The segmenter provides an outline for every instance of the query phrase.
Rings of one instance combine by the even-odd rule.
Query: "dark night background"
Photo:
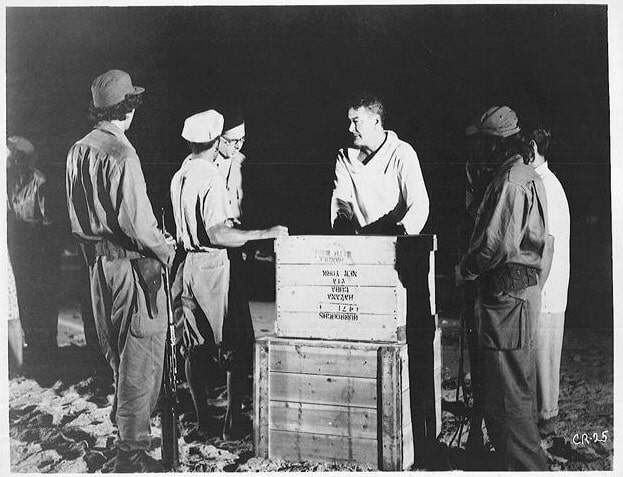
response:
[[[146,87],[146,94],[128,135],[139,153],[155,212],[161,209],[172,175],[188,152],[180,134],[183,118],[224,101],[238,101],[245,109],[247,120],[244,209],[246,226],[289,225],[291,234],[320,234],[328,232],[329,208],[335,152],[347,139],[347,121],[343,98],[355,88],[366,87],[384,96],[388,111],[386,126],[416,148],[431,201],[431,214],[423,233],[438,234],[438,303],[449,312],[456,308],[452,292],[452,267],[457,259],[457,222],[463,206],[464,129],[471,117],[492,105],[507,104],[516,110],[524,124],[535,120],[552,126],[556,142],[548,160],[565,188],[571,209],[571,275],[567,326],[612,327],[612,268],[608,78],[607,7],[596,5],[520,6],[446,6],[250,7],[7,8],[7,132],[27,137],[37,146],[42,168],[58,189],[59,217],[67,223],[63,201],[65,156],[70,145],[91,129],[87,117],[91,79],[110,68],[128,70],[136,84]]]

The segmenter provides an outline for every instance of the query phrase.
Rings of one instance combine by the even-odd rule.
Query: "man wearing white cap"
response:
[[[94,129],[70,148],[67,158],[66,182],[68,209],[73,234],[80,243],[89,267],[93,308],[100,345],[114,373],[115,392],[111,419],[118,428],[117,453],[114,472],[160,472],[164,470],[160,463],[146,453],[151,447],[150,417],[155,409],[162,380],[167,319],[166,312],[166,297],[161,278],[162,266],[170,266],[173,256],[173,247],[158,228],[146,190],[146,186],[137,152],[124,134],[131,124],[144,89],[133,85],[128,74],[119,70],[111,70],[95,78],[91,86],[92,98],[90,114],[95,123]]]
[[[216,111],[210,110],[190,116],[185,121],[181,136],[188,141],[191,152],[173,178],[170,190],[178,244],[187,252],[182,274],[182,302],[184,313],[184,330],[183,341],[186,358],[186,374],[191,390],[197,418],[197,428],[200,435],[209,431],[207,399],[205,392],[207,377],[205,370],[205,363],[215,359],[228,373],[228,409],[223,431],[224,438],[230,438],[240,424],[241,405],[239,387],[244,377],[240,370],[243,365],[238,341],[227,336],[224,332],[224,323],[227,319],[229,306],[228,299],[230,268],[227,247],[240,247],[250,240],[267,239],[287,235],[287,227],[277,226],[263,230],[240,230],[233,227],[233,212],[230,206],[225,181],[214,163],[217,158],[224,120],[222,115]]]
[[[479,348],[479,363],[482,380],[483,406],[488,433],[495,449],[495,470],[547,470],[547,462],[541,446],[536,420],[535,339],[537,321],[540,310],[540,293],[551,263],[552,239],[548,234],[546,197],[543,183],[530,164],[534,158],[531,150],[521,136],[516,114],[509,107],[492,107],[475,123],[466,129],[468,135],[480,135],[478,146],[483,163],[495,166],[489,183],[484,185],[484,190],[478,206],[468,250],[461,263],[461,274],[467,281],[477,280],[478,290],[475,311]]]

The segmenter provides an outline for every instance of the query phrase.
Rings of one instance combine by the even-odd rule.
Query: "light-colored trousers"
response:
[[[537,407],[539,420],[545,420],[558,416],[558,410],[560,368],[564,328],[565,312],[561,313],[540,313],[537,323],[536,349],[537,383]]]
[[[114,260],[99,256],[90,268],[92,301],[96,327],[101,348],[114,373],[115,393],[111,419],[116,423],[119,434],[117,445],[120,450],[149,449],[151,445],[150,417],[156,406],[162,380],[167,319],[166,314],[166,297],[163,284],[157,292],[157,311],[149,309],[147,296],[143,287],[135,260],[123,259]]]

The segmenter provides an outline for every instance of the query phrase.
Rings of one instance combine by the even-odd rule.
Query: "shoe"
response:
[[[119,450],[116,457],[113,471],[116,473],[160,473],[165,472],[165,469],[161,463],[147,454],[145,450],[139,450],[127,451]]]

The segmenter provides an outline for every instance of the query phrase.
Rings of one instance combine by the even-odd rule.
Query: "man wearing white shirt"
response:
[[[537,405],[540,431],[543,436],[552,433],[551,422],[558,414],[559,381],[561,357],[570,268],[569,248],[570,232],[570,216],[568,202],[563,188],[559,180],[549,168],[545,155],[548,151],[551,141],[551,132],[545,128],[539,127],[532,132],[530,138],[535,157],[533,165],[544,184],[548,203],[547,217],[550,234],[555,237],[555,246],[550,273],[542,291],[541,313],[537,322],[536,346],[537,380]]]
[[[399,139],[395,132],[383,129],[384,107],[380,100],[365,92],[350,102],[348,111],[349,127],[354,147],[339,149],[336,162],[334,188],[331,205],[331,224],[336,233],[351,233],[397,235],[404,231],[409,234],[419,234],[427,221],[429,210],[429,201],[417,154],[409,144]]]
[[[353,147],[340,149],[337,154],[334,187],[331,204],[331,223],[333,231],[338,234],[389,235],[419,234],[426,223],[429,211],[429,201],[417,154],[411,145],[399,139],[395,132],[384,129],[383,123],[385,114],[383,103],[375,96],[368,93],[361,93],[353,97],[348,104],[349,131],[352,137]],[[410,380],[419,384],[411,386],[411,405],[414,442],[419,465],[429,466],[422,461],[434,456],[435,439],[441,429],[436,429],[434,405],[433,362],[433,343],[435,323],[431,314],[429,295],[418,288],[409,286],[410,280],[404,277],[407,290],[407,335]],[[428,269],[420,262],[411,273],[427,275]]]
[[[282,226],[261,230],[240,230],[233,227],[233,217],[224,180],[214,163],[217,157],[224,121],[223,116],[213,109],[193,115],[185,120],[181,136],[187,140],[191,152],[173,178],[170,185],[172,207],[176,225],[177,242],[186,252],[181,279],[181,300],[183,311],[183,348],[186,360],[185,368],[197,419],[196,438],[205,439],[210,429],[209,409],[205,389],[209,379],[205,370],[213,360],[227,373],[228,406],[223,427],[223,439],[236,439],[242,430],[241,415],[242,398],[240,390],[244,379],[245,356],[254,339],[252,327],[239,328],[237,333],[228,332],[233,328],[228,325],[232,318],[229,297],[230,264],[227,248],[243,246],[249,240],[269,239],[287,235],[287,228]]]

